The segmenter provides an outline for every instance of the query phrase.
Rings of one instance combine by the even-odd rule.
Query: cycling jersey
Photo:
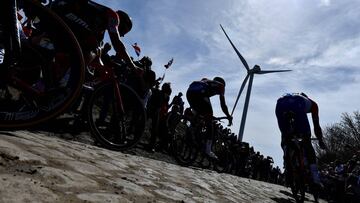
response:
[[[108,30],[108,32],[118,32],[118,28],[120,20],[116,12],[109,8],[105,6],[99,4],[92,1],[89,1],[86,6],[81,8],[77,5],[76,1],[70,0],[59,0],[53,3],[52,8],[59,16],[63,18],[70,27],[76,36],[82,48],[86,51],[90,51],[98,48],[101,44],[104,38],[105,31]]]
[[[212,115],[213,113],[212,106],[209,97],[216,95],[224,95],[225,89],[225,88],[223,84],[216,81],[210,80],[203,80],[199,81],[195,81],[191,83],[186,93],[187,99],[191,107],[198,113],[204,115],[208,114]]]
[[[306,97],[296,93],[291,94],[287,94],[277,100],[276,109],[276,114],[280,131],[282,135],[282,141],[281,145],[286,155],[287,145],[290,138],[290,133],[293,133],[303,137],[303,144],[305,155],[308,159],[308,163],[311,164],[316,163],[315,151],[312,146],[310,138],[311,136],[311,130],[307,115],[307,113],[313,112],[317,112],[317,105],[314,105],[313,101]],[[285,115],[291,111],[293,116],[294,121],[291,127],[290,125],[289,118]]]
[[[204,80],[200,81],[195,81],[191,83],[187,91],[190,92],[194,94],[200,94],[207,97],[211,97],[215,95],[224,95],[225,91],[225,89],[224,85],[216,81],[210,80]]]
[[[292,133],[303,134],[301,135],[310,136],[311,132],[310,125],[308,120],[307,113],[311,113],[312,102],[311,100],[299,94],[293,93],[295,94],[287,94],[277,100],[276,109],[276,115],[278,120],[278,124],[281,132],[285,136],[290,132],[290,128],[288,118],[286,118],[285,113],[290,112],[294,112],[294,128]]]

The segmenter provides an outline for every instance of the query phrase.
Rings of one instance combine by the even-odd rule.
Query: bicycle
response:
[[[213,149],[215,154],[219,155],[219,159],[217,160],[211,158],[206,155],[204,148],[207,135],[206,136],[207,131],[204,119],[199,115],[194,115],[191,117],[184,115],[176,127],[171,139],[171,147],[174,157],[179,164],[183,166],[190,166],[196,162],[201,166],[205,168],[210,168],[212,164],[215,170],[221,172],[225,172],[228,161],[228,155],[225,150],[227,150],[227,146],[223,140],[215,133],[214,134]],[[214,116],[213,121],[222,120],[228,117],[223,117],[215,118]],[[207,164],[202,162],[206,159],[208,160]]]
[[[318,202],[319,194],[319,189],[313,182],[310,170],[306,158],[304,151],[304,141],[303,137],[299,134],[295,133],[295,113],[291,111],[284,113],[284,115],[289,123],[290,129],[289,127],[290,137],[286,140],[285,161],[285,168],[287,175],[288,180],[287,181],[290,186],[293,196],[296,202],[300,203],[304,202],[305,198],[305,194],[308,186],[312,192],[315,202]]]
[[[79,93],[84,79],[84,60],[80,46],[75,36],[68,26],[55,13],[45,6],[40,2],[47,2],[51,5],[51,1],[22,0],[14,1],[1,1],[0,44],[1,53],[0,70],[0,128],[10,129],[27,127],[41,123],[55,117],[63,112],[72,104]]]
[[[138,95],[131,87],[126,84],[126,72],[128,72],[125,64],[121,64],[116,67],[114,66],[101,66],[95,67],[96,75],[98,75],[98,81],[91,88],[92,92],[88,102],[87,111],[87,117],[91,133],[98,142],[104,147],[112,150],[121,151],[131,148],[138,143],[144,131],[145,127],[146,117],[144,105],[142,101]]]

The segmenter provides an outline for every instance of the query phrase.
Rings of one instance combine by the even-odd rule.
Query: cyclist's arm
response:
[[[127,52],[126,53],[126,48],[122,41],[120,39],[120,35],[118,29],[119,23],[119,19],[115,11],[109,9],[108,14],[109,20],[108,29],[108,33],[113,47],[116,53],[116,56],[124,60],[131,68],[138,69],[131,59]]]
[[[222,94],[219,95],[219,96],[221,107],[222,110],[227,117],[231,117],[228,111],[228,108],[225,101],[225,96]]]
[[[313,124],[314,128],[314,130],[316,137],[320,140],[322,140],[323,134],[322,135],[322,130],[320,126],[319,119],[319,113],[318,104],[317,106],[316,102],[312,101],[311,113],[312,117]]]

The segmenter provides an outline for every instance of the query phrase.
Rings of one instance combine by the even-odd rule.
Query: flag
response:
[[[137,56],[139,57],[141,50],[139,46],[138,47],[137,43],[134,43],[132,46],[134,49]]]
[[[171,58],[171,60],[165,65],[163,66],[167,69],[171,66],[173,62],[173,58]]]

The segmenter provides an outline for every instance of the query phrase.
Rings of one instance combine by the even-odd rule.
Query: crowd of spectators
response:
[[[223,128],[222,133],[230,137],[230,146],[233,146],[234,150],[233,151],[236,161],[236,167],[233,167],[233,170],[229,171],[229,173],[243,177],[278,184],[284,184],[284,177],[279,166],[274,166],[273,163],[274,163],[273,158],[269,156],[265,156],[258,151],[255,150],[253,146],[251,146],[246,142],[240,142],[237,138],[236,134],[232,133],[230,129],[226,128]]]
[[[344,202],[348,203],[349,202],[360,202],[360,158],[359,154],[353,156],[350,160],[346,161],[335,160],[329,164],[324,164],[321,168],[321,174],[322,182],[324,186],[323,196],[330,202],[340,202],[338,203]]]

